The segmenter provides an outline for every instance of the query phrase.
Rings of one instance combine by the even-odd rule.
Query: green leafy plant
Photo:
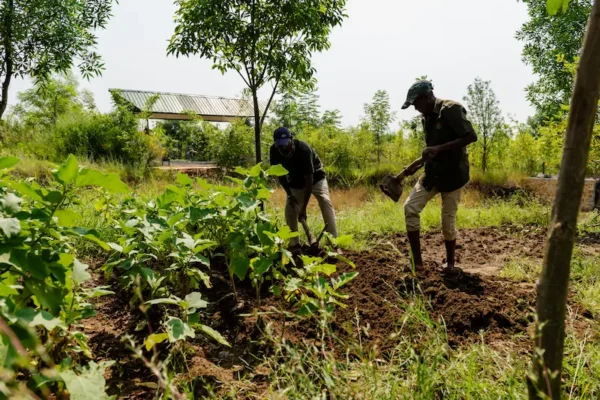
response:
[[[68,390],[74,396],[74,380],[88,388],[92,385],[104,391],[103,381],[94,378],[94,383],[85,381],[90,373],[96,375],[107,365],[86,364],[92,356],[85,334],[78,329],[82,320],[96,315],[90,299],[113,293],[102,287],[83,286],[91,277],[87,265],[78,260],[74,242],[83,238],[108,251],[109,246],[99,238],[96,232],[76,227],[80,216],[68,208],[78,202],[78,191],[86,187],[95,186],[111,192],[128,192],[128,188],[113,174],[105,174],[94,169],[80,168],[74,156],[69,156],[65,163],[53,172],[55,183],[46,189],[32,182],[13,180],[5,174],[6,169],[18,164],[18,159],[11,157],[0,158],[1,177],[0,182],[0,320],[2,326],[0,350],[7,379],[4,387],[9,391],[19,387],[16,381],[19,374],[25,372],[38,391],[47,392],[52,388],[59,391]]]

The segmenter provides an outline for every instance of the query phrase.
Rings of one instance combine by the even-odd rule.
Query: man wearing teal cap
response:
[[[424,207],[439,192],[442,198],[442,229],[446,250],[446,270],[453,270],[455,265],[456,231],[456,216],[462,188],[469,180],[469,163],[466,147],[478,139],[471,123],[467,118],[465,108],[455,101],[436,99],[431,82],[421,79],[411,86],[402,109],[406,109],[412,105],[421,113],[426,145],[422,155],[425,171],[416,184],[404,204],[407,233],[416,270],[423,270],[420,242],[420,214]],[[423,164],[408,171],[409,176],[414,174]]]

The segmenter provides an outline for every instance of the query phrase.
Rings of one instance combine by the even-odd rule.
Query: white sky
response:
[[[362,116],[363,106],[379,88],[387,90],[399,119],[408,119],[416,114],[415,110],[400,111],[407,89],[418,76],[426,75],[433,81],[437,97],[461,101],[469,84],[478,76],[491,82],[504,112],[522,120],[534,112],[525,99],[524,87],[534,80],[533,72],[521,62],[522,44],[514,38],[515,33],[527,18],[526,7],[522,2],[507,0],[349,0],[347,4],[348,19],[331,34],[332,47],[329,51],[314,56],[313,61],[316,66],[321,110],[337,108],[342,112],[344,125],[356,125]],[[99,32],[99,52],[103,57],[106,69],[101,77],[82,82],[82,86],[93,91],[100,111],[109,111],[112,107],[108,89],[115,88],[161,91],[231,97],[238,96],[244,87],[243,80],[235,73],[221,74],[212,68],[209,60],[166,57],[166,47],[174,29],[173,19],[175,8],[172,0],[122,0],[115,7],[107,29]],[[11,84],[9,105],[14,105],[16,93],[29,87],[29,81],[16,80]]]

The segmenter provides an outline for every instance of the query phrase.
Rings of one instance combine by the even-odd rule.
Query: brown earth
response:
[[[529,335],[535,298],[533,285],[499,278],[498,273],[508,261],[517,260],[541,264],[544,245],[544,229],[510,227],[461,230],[457,258],[463,272],[448,274],[441,272],[444,254],[443,240],[439,233],[424,234],[422,242],[427,270],[416,277],[404,271],[408,263],[407,240],[402,236],[377,240],[371,250],[363,252],[350,252],[345,255],[354,262],[359,275],[345,290],[349,297],[346,308],[336,310],[332,328],[339,341],[336,348],[343,351],[346,344],[355,345],[360,335],[361,349],[350,349],[356,354],[375,351],[383,356],[404,337],[417,334],[414,327],[404,321],[405,306],[415,299],[414,293],[421,293],[429,303],[431,319],[445,326],[449,345],[455,348],[482,341],[494,347],[524,352],[529,350]],[[235,301],[225,279],[215,265],[212,290],[203,292],[210,302],[204,322],[225,335],[232,345],[230,349],[199,336],[187,347],[189,371],[182,377],[204,378],[217,384],[237,384],[238,377],[250,373],[264,377],[267,372],[257,372],[254,368],[265,348],[258,343],[264,336],[256,326],[256,317],[251,316],[256,307],[254,288],[238,286],[239,302]],[[108,379],[112,394],[119,394],[119,398],[151,398],[154,391],[145,384],[157,381],[141,362],[134,360],[121,340],[126,333],[134,334],[141,343],[145,332],[134,333],[135,327],[142,319],[140,313],[129,311],[127,300],[118,295],[107,298],[100,303],[98,317],[86,322],[85,331],[89,336],[93,352],[97,357],[118,360]],[[284,303],[265,292],[261,309],[265,313],[264,318],[276,335],[282,335],[291,342],[318,341],[319,337],[315,323],[286,321],[284,330],[284,316],[270,312],[287,307]],[[600,238],[586,238],[583,245],[589,248],[599,248]],[[350,267],[340,262],[338,271],[348,271]],[[579,309],[580,314],[590,315]]]

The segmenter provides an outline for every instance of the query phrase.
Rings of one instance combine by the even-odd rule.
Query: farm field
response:
[[[535,284],[543,257],[548,205],[531,193],[515,193],[504,199],[486,197],[486,190],[468,188],[458,221],[460,232],[457,260],[462,272],[450,274],[441,271],[444,254],[439,224],[440,205],[433,201],[424,211],[423,250],[427,270],[416,275],[409,270],[410,259],[404,231],[402,207],[368,188],[333,190],[334,205],[344,210],[338,214],[343,235],[339,240],[345,251],[340,259],[305,248],[307,256],[286,258],[284,243],[288,234],[275,227],[281,217],[279,188],[269,195],[263,173],[255,168],[241,181],[214,184],[177,174],[175,182],[163,182],[163,192],[119,194],[124,188],[78,188],[77,199],[58,208],[57,229],[63,229],[62,215],[73,211],[85,232],[92,232],[99,240],[74,239],[71,251],[85,267],[77,301],[92,289],[105,295],[88,297],[90,316],[71,321],[69,331],[42,324],[47,334],[64,336],[63,351],[67,354],[80,354],[82,342],[87,344],[85,354],[98,365],[104,365],[105,393],[121,398],[150,399],[162,392],[199,398],[312,398],[325,394],[337,398],[489,398],[524,398],[526,366],[529,362],[535,303]],[[599,304],[600,232],[592,213],[582,214],[573,265],[567,329],[566,393],[578,398],[594,398],[600,389],[597,377],[600,370]],[[234,236],[237,229],[245,230],[246,240],[258,242],[240,253]],[[330,280],[335,299],[313,285],[322,276]],[[274,242],[256,235],[259,226],[272,232]],[[309,221],[315,230],[322,225],[316,209]],[[269,264],[259,277],[257,260],[268,258]],[[266,213],[259,212],[255,196],[266,199]],[[210,222],[217,208],[230,219]],[[23,210],[37,203],[23,195]],[[80,377],[87,385],[99,384],[84,373]],[[6,175],[5,186],[23,191]],[[234,258],[248,260],[241,271]],[[190,223],[195,218],[208,218],[203,225]],[[180,261],[199,268],[179,269]],[[74,307],[68,303],[55,315],[63,319],[64,307]],[[191,210],[202,204],[201,217]],[[308,313],[297,312],[311,303]],[[348,282],[334,289],[344,276]]]

